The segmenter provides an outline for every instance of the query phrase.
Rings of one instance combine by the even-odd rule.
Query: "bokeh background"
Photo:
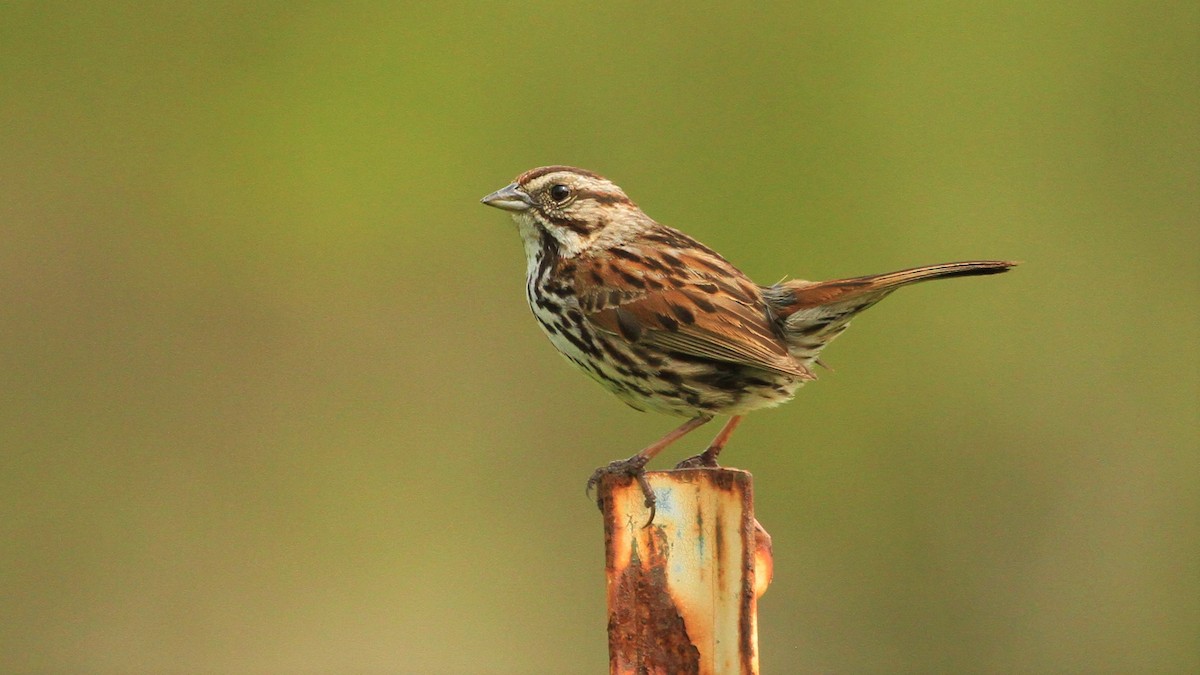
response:
[[[763,672],[1197,672],[1200,668],[1200,390],[1197,366],[1200,216],[1200,5],[1194,2],[826,3],[749,7],[539,3],[304,3],[228,1],[197,3],[6,3],[0,12],[0,665],[4,673],[228,672],[599,673],[607,669],[601,520],[581,489],[593,467],[636,450],[677,422],[627,409],[556,356],[524,306],[522,249],[510,220],[476,201],[527,168],[552,163],[578,164],[610,176],[651,214],[715,247],[759,281],[848,276],[976,256],[1023,260],[1013,274],[908,288],[862,317],[824,356],[834,368],[785,407],[751,416],[724,457],[755,474],[759,518],[774,535],[778,575],[759,609]],[[666,454],[662,467],[704,446],[708,429]]]

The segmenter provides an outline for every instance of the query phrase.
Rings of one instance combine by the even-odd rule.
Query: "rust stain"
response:
[[[724,538],[723,523],[720,519],[716,519],[713,525],[715,553],[715,560],[719,563],[725,562],[726,556]],[[726,565],[722,564],[716,564],[716,582],[719,588],[726,585],[725,575],[726,571]]]
[[[667,562],[667,544],[662,528],[650,528],[634,535],[627,564],[619,568],[609,565],[609,625],[610,672],[643,675],[698,675],[700,671],[700,654],[687,632],[685,622],[669,591],[666,574]],[[606,535],[612,540],[612,522],[621,520],[606,517]],[[606,547],[610,552],[616,547]]]
[[[623,479],[601,480],[605,526],[608,589],[610,673],[625,675],[691,675],[737,673],[752,675],[758,673],[756,601],[770,579],[770,538],[753,517],[752,477],[741,471],[700,469],[669,472],[656,476],[660,500],[659,517],[651,527],[643,528],[645,509],[640,488]]]
[[[757,628],[756,621],[757,597],[754,593],[755,581],[755,551],[750,549],[750,545],[754,540],[754,525],[758,523],[754,517],[753,492],[752,483],[748,476],[742,492],[741,540],[744,544],[742,562],[743,572],[742,576],[741,609],[739,613],[739,655],[741,659],[741,668],[743,673],[758,673],[757,652]]]

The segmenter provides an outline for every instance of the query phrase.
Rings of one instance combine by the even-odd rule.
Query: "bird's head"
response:
[[[482,198],[482,203],[511,212],[527,245],[535,243],[542,246],[552,242],[562,257],[573,257],[597,245],[609,245],[637,232],[647,224],[652,223],[616,184],[590,171],[566,166],[548,166],[527,171],[509,185]]]

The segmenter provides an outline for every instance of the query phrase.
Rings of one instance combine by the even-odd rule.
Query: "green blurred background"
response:
[[[524,306],[523,254],[512,223],[477,200],[532,166],[567,162],[609,175],[651,214],[720,250],[758,281],[846,276],[979,256],[1024,260],[1013,274],[910,288],[863,316],[824,356],[834,368],[785,407],[751,416],[724,457],[755,474],[759,518],[775,537],[777,579],[759,607],[763,672],[1195,672],[1200,669],[1200,379],[1197,366],[1200,217],[1200,7],[1198,3],[842,3],[756,7],[439,3],[5,3],[0,19],[0,672],[210,672],[601,673],[607,668],[601,524],[581,487],[595,465],[633,452],[677,422],[632,411],[572,370],[549,346]],[[662,467],[704,446],[707,430],[666,454]]]

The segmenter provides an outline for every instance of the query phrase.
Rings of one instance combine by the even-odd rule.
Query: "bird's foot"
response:
[[[678,469],[717,468],[721,468],[716,459],[716,453],[710,453],[708,449],[703,452],[688,458],[678,463],[674,468]]]
[[[587,482],[585,493],[590,494],[592,489],[597,486],[604,476],[611,475],[631,478],[637,481],[643,493],[645,507],[649,509],[649,517],[644,527],[647,527],[654,521],[656,498],[645,476],[645,465],[649,459],[640,455],[635,455],[627,459],[614,461],[604,466],[597,468]],[[603,497],[597,493],[597,506],[603,510]]]

